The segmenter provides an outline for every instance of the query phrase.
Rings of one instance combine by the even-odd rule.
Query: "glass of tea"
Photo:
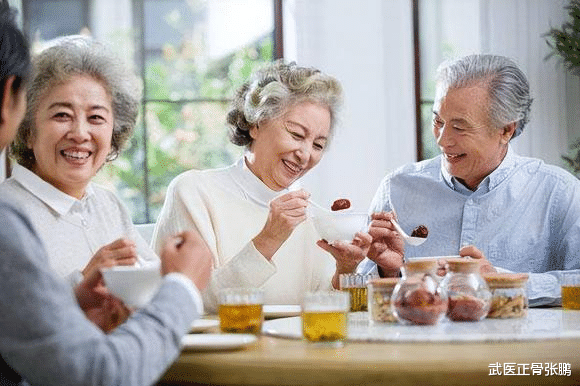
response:
[[[302,320],[302,330],[303,336],[308,342],[335,347],[342,347],[347,337],[348,323],[348,314],[350,307],[350,296],[348,292],[342,291],[320,291],[306,293],[303,300],[301,316]]]
[[[259,335],[261,333],[263,320],[263,299],[264,297],[263,290],[256,288],[226,288],[218,292],[219,308],[218,312],[220,324],[220,331],[224,333],[243,333]]]
[[[580,273],[576,272],[562,272],[561,292],[562,300],[562,307],[565,309],[576,310],[580,310]]]
[[[349,273],[351,274],[339,274],[339,281],[340,289],[350,293],[350,311],[353,312],[368,311],[368,294],[367,287],[368,283],[374,276],[367,274]]]

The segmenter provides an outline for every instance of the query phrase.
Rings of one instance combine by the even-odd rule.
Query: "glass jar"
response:
[[[399,281],[399,278],[377,278],[369,281],[367,288],[368,288],[368,302],[369,320],[373,323],[383,323],[396,322],[397,320],[392,312],[391,301],[392,292]]]
[[[448,296],[448,304],[447,317],[453,321],[479,321],[485,318],[489,310],[491,302],[491,293],[487,284],[479,272],[480,261],[468,258],[447,259],[447,273],[439,285],[445,288]]]
[[[434,325],[443,319],[447,310],[448,302],[447,295],[444,288],[440,286],[436,273],[437,265],[437,260],[424,260],[418,259],[405,263],[401,270],[403,275],[393,292],[391,299],[394,314],[399,322],[406,324]]]
[[[528,278],[528,274],[522,273],[513,274],[509,273],[491,273],[482,275],[489,287],[492,294],[491,305],[487,317],[490,318],[518,318],[527,316],[528,300],[526,290],[526,286]]]
[[[367,285],[369,280],[373,278],[373,275],[367,274],[349,273],[351,274],[339,274],[339,280],[340,290],[342,290],[350,293],[350,305],[351,303],[350,311],[352,312],[367,311],[367,306],[368,302],[367,295]]]

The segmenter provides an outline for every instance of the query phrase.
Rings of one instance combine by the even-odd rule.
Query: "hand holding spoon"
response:
[[[413,246],[418,246],[422,244],[426,241],[426,238],[420,237],[415,237],[407,235],[405,231],[403,230],[395,219],[392,219],[391,222],[399,234],[402,236],[406,243]]]

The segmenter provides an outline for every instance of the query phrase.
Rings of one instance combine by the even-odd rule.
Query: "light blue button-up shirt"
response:
[[[542,160],[518,156],[510,148],[500,166],[482,181],[475,191],[471,191],[449,174],[442,164],[441,156],[402,167],[384,178],[372,202],[369,212],[390,211],[395,208],[401,227],[409,233],[420,224],[427,226],[429,233],[427,240],[420,246],[405,246],[408,258],[432,256],[457,255],[460,248],[466,245],[475,245],[499,271],[529,272],[528,293],[531,305],[559,304],[561,300],[560,290],[561,272],[571,270],[580,271],[580,181],[559,167],[545,164]],[[359,271],[366,272],[376,269],[375,263],[367,259],[359,265]]]

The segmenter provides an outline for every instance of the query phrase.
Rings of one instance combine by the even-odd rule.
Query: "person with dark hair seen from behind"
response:
[[[72,290],[70,285],[51,269],[43,244],[26,215],[16,206],[0,196],[0,385],[9,385],[147,385],[155,383],[179,353],[181,336],[188,331],[194,318],[198,317],[203,309],[199,292],[208,282],[211,263],[210,251],[196,232],[185,232],[168,240],[161,252],[161,267],[164,277],[160,289],[148,305],[137,311],[124,323],[108,334],[102,332],[101,323],[106,322],[111,303],[120,302],[107,292],[98,269],[93,271]],[[15,24],[13,12],[4,0],[0,4],[0,150],[4,149],[12,140],[26,109],[25,84],[29,75],[30,60],[26,40]]]
[[[527,78],[511,59],[500,55],[476,54],[443,63],[438,71],[433,112],[433,133],[442,154],[432,159],[404,166],[385,177],[376,193],[369,210],[373,218],[369,231],[373,238],[368,257],[357,269],[363,273],[377,269],[384,276],[398,275],[403,255],[411,257],[462,255],[480,259],[482,272],[529,273],[528,294],[531,306],[557,305],[561,302],[560,283],[562,271],[580,271],[580,181],[565,170],[536,159],[517,155],[509,142],[521,134],[529,118],[532,99]],[[408,231],[423,223],[429,231],[426,241],[419,246],[408,246],[403,251],[403,245],[390,220],[397,216],[400,226]],[[444,259],[440,259],[440,274],[445,272]]]
[[[329,244],[319,238],[311,219],[307,214],[310,193],[300,186],[300,178],[318,164],[329,145],[342,101],[342,87],[335,78],[316,69],[278,61],[258,70],[238,90],[227,118],[231,131],[231,142],[246,149],[246,153],[234,164],[221,169],[187,171],[175,178],[169,186],[164,205],[157,222],[153,240],[157,251],[166,235],[186,229],[197,229],[208,244],[214,258],[211,282],[203,295],[206,308],[213,311],[217,309],[217,292],[224,287],[263,287],[265,304],[299,304],[305,291],[338,288],[338,274],[352,272],[364,257],[371,238],[367,233],[358,233],[352,241]]]

